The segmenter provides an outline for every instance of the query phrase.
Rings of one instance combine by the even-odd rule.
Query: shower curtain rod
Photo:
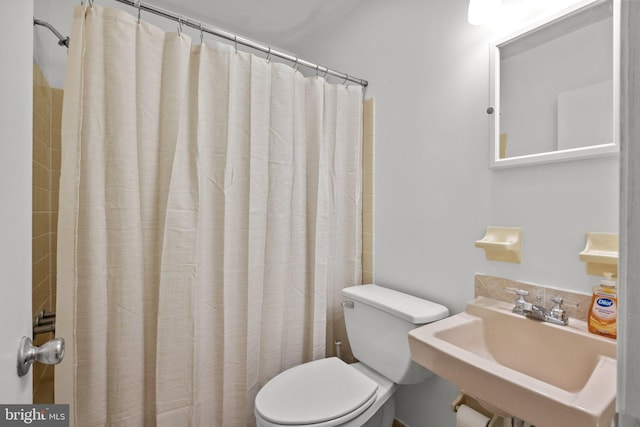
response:
[[[69,49],[69,37],[65,37],[59,32],[49,23],[45,21],[39,20],[34,18],[34,25],[44,26],[54,33],[59,40],[57,45],[64,46]]]
[[[116,0],[116,1],[138,9],[138,17],[141,10],[149,12],[177,22],[180,27],[183,25],[190,27],[199,31],[208,33],[232,42],[237,46],[239,44],[265,53],[267,57],[274,56],[284,59],[293,63],[294,67],[300,65],[304,66],[310,69],[316,70],[316,73],[323,73],[323,76],[331,75],[344,80],[345,83],[349,81],[365,87],[369,84],[366,80],[349,75],[299,58],[290,54],[273,49],[267,45],[253,41],[233,33],[217,28],[208,26],[200,22],[157,7],[141,1],[127,0]],[[89,4],[93,4],[93,1],[89,0]]]

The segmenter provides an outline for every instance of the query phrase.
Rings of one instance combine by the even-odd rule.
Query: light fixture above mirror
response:
[[[502,0],[470,0],[468,10],[468,22],[472,25],[487,25],[493,23],[499,16]]]

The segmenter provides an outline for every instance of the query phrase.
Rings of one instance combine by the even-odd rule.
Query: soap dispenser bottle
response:
[[[594,287],[588,322],[588,328],[590,332],[615,339],[617,336],[617,321],[618,307],[616,283],[612,273],[605,273],[600,285]]]

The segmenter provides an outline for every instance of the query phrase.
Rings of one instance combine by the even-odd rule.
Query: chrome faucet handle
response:
[[[549,299],[556,304],[556,305],[561,306],[564,300],[562,297],[557,296],[553,296]]]
[[[512,310],[513,313],[520,314],[524,314],[525,307],[528,303],[525,297],[529,295],[529,292],[525,290],[517,289],[516,288],[515,292],[518,296],[514,303],[516,304]]]
[[[562,305],[564,301],[562,297],[554,296],[549,299],[554,303],[553,307],[549,311],[549,316],[554,319],[562,322],[566,325],[568,322],[568,318],[566,314],[565,310]]]

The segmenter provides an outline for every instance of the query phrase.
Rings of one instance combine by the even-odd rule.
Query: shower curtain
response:
[[[253,400],[260,387],[278,372],[303,362],[324,357],[334,339],[344,333],[339,289],[361,282],[361,149],[362,89],[304,76],[287,64],[274,63],[223,44],[193,44],[185,34],[167,33],[124,12],[95,6],[75,9],[65,85],[58,245],[58,334],[68,339],[68,356],[56,373],[56,402],[71,403],[71,420],[75,426],[245,426],[254,424]]]

